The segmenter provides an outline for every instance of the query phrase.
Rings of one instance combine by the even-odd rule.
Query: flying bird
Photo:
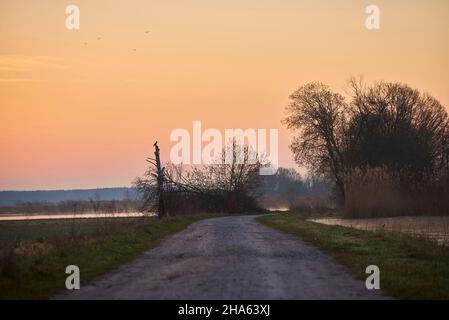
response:
[[[101,40],[102,38],[103,37],[98,37],[97,40]]]
[[[145,31],[145,34],[147,34],[151,31]]]

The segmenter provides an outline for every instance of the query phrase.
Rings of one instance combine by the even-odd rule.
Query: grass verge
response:
[[[388,233],[364,231],[340,226],[330,226],[308,221],[305,217],[292,214],[280,214],[260,217],[258,220],[270,227],[298,236],[321,249],[329,252],[335,257],[336,261],[346,267],[349,273],[357,279],[366,280],[365,270],[368,265],[377,265],[380,269],[381,289],[387,294],[395,298],[404,299],[449,299],[449,248],[438,246],[430,242],[416,239],[403,235]]]
[[[65,268],[69,265],[78,265],[81,272],[81,282],[87,282],[95,277],[111,271],[119,266],[132,260],[145,251],[157,246],[163,238],[180,231],[192,223],[200,220],[218,216],[216,215],[195,215],[164,219],[160,221],[155,218],[143,218],[106,234],[97,234],[92,231],[91,221],[79,222],[79,229],[83,231],[75,237],[44,238],[45,230],[67,230],[61,224],[72,222],[58,222],[54,225],[50,222],[26,224],[22,225],[25,242],[21,241],[13,243],[1,242],[0,252],[2,253],[0,271],[0,299],[44,299],[55,293],[65,290]],[[19,223],[14,225],[16,231],[21,228]]]

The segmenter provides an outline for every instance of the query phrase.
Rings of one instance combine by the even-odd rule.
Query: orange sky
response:
[[[65,1],[43,0],[0,0],[0,190],[53,189],[60,188],[126,186],[145,170],[145,159],[154,140],[158,140],[166,161],[170,150],[169,133],[176,128],[191,128],[193,120],[201,120],[204,128],[280,128],[280,165],[294,166],[288,146],[292,136],[280,123],[289,94],[297,87],[311,81],[319,80],[342,92],[349,76],[362,74],[368,82],[380,80],[405,82],[435,96],[445,105],[449,107],[449,0],[373,1],[347,0],[308,1],[296,0],[205,0],[201,1],[103,0]],[[381,8],[381,30],[371,32],[365,28],[365,7],[373,3]],[[77,3],[81,12],[81,29],[76,31],[65,29],[65,6]]]

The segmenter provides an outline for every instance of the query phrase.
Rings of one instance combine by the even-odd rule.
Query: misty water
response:
[[[153,216],[156,214],[144,214],[140,212],[123,212],[119,213],[76,213],[78,214],[70,213],[66,213],[50,214],[46,213],[24,214],[0,214],[0,221],[13,221],[36,220],[66,219],[104,218],[128,218],[148,216]]]
[[[320,219],[311,219],[315,222],[328,225],[336,225],[370,231],[386,231],[403,233],[415,237],[433,241],[441,245],[449,245],[449,216],[430,216],[426,217],[420,216],[415,217],[403,217],[381,218],[351,219],[328,218]]]

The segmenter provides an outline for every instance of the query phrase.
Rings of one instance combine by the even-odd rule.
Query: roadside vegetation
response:
[[[258,220],[268,226],[297,236],[317,247],[330,253],[335,257],[336,261],[346,267],[349,273],[356,278],[362,280],[366,279],[365,269],[369,265],[377,265],[380,269],[380,282],[381,288],[386,294],[398,299],[449,299],[449,251],[447,247],[437,246],[433,242],[413,238],[399,233],[387,232],[375,232],[359,230],[340,226],[331,226],[308,221],[309,217],[288,213],[259,217]]]
[[[162,220],[153,217],[116,219],[81,219],[42,221],[0,222],[0,299],[42,299],[61,291],[65,290],[65,268],[69,265],[77,265],[81,272],[81,283],[85,283],[95,277],[109,272],[123,264],[129,262],[145,251],[158,245],[163,238],[180,231],[195,221],[216,216],[208,214],[167,218]]]

